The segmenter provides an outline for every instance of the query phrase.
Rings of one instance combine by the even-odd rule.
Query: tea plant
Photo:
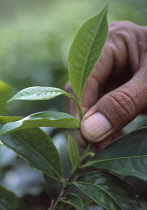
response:
[[[125,176],[135,176],[147,182],[146,170],[147,172],[147,128],[142,128],[117,139],[103,150],[99,153],[95,154],[90,150],[90,143],[81,155],[79,149],[72,136],[68,135],[69,152],[72,168],[69,177],[65,178],[64,170],[62,162],[58,152],[52,140],[40,127],[52,127],[80,129],[80,121],[70,114],[59,112],[44,111],[44,112],[35,113],[23,118],[18,117],[0,116],[0,123],[3,125],[0,131],[1,138],[1,142],[16,152],[21,157],[25,159],[32,167],[41,171],[49,177],[58,181],[62,184],[62,188],[58,195],[57,200],[52,200],[49,208],[50,210],[61,209],[73,209],[82,210],[93,202],[106,209],[113,210],[127,209],[140,210],[147,209],[147,203],[140,197],[136,193],[123,179]],[[51,99],[60,95],[64,95],[75,101],[82,119],[83,115],[81,105],[81,100],[85,84],[89,76],[93,71],[97,62],[101,55],[102,50],[108,35],[107,12],[107,4],[100,13],[86,21],[77,34],[70,49],[68,63],[68,69],[69,79],[75,96],[58,88],[50,87],[30,87],[20,91],[12,98],[8,101],[21,100],[46,100]],[[20,200],[1,186],[0,191],[0,207],[8,209],[20,209]],[[11,207],[7,202],[11,202]]]

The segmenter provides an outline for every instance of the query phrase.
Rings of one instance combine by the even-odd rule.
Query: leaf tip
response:
[[[103,9],[101,10],[106,10],[106,13],[108,11],[109,3],[110,2],[106,2],[106,3]]]
[[[14,100],[13,99],[13,98],[11,98],[6,102],[9,103]]]

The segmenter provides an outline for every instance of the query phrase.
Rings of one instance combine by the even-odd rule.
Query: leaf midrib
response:
[[[119,204],[117,200],[114,199],[116,198],[113,198],[111,194],[104,189],[98,184],[97,185],[92,183],[78,182],[76,183],[80,183],[86,185],[91,185],[95,187],[98,187],[99,188],[111,197],[112,199],[113,200],[117,203],[121,210],[123,210],[123,209]],[[110,210],[111,210],[111,209],[110,208]]]
[[[41,90],[38,90],[37,88],[40,88],[40,86],[33,86],[35,87],[30,87],[31,89],[30,93],[28,89],[27,91],[28,91],[24,96],[24,92],[23,89],[21,93],[21,91],[12,98],[14,100],[28,100],[25,98],[27,95],[29,101],[30,97],[32,97],[37,96],[41,94],[55,93],[59,94],[57,96],[67,93],[63,90],[58,88],[52,87],[42,87],[41,86]],[[50,97],[47,98],[39,99],[38,100],[50,99]],[[15,97],[19,94],[21,95],[19,97]],[[48,89],[52,89],[50,90],[45,90],[46,89],[48,88]],[[33,100],[37,100],[35,99],[30,99]],[[37,91],[36,93],[36,88],[37,90]],[[43,89],[44,88],[44,90]]]
[[[94,44],[97,34],[99,28],[101,23],[104,16],[104,14],[101,18],[101,20],[98,27],[96,32],[95,35],[94,40],[91,44],[91,46],[89,52],[88,51],[86,62],[85,62],[83,70],[85,70],[82,72],[86,72],[85,71],[87,65],[87,61],[89,60],[91,50]],[[79,100],[81,100],[82,94],[81,95],[82,91],[82,82],[81,82],[79,90],[80,90],[80,93],[78,97],[79,97]],[[84,75],[83,73],[82,75],[82,80],[80,81],[83,81]]]
[[[61,117],[57,119],[44,118],[38,117],[39,118],[32,117],[32,119],[30,114],[30,118],[26,117],[16,121],[7,123],[1,128],[0,132],[0,136],[6,134],[10,132],[13,132],[18,130],[25,129],[41,127],[55,127],[53,124],[59,123],[59,125],[55,125],[58,126],[60,125],[61,128],[65,128],[65,126],[62,127],[63,122],[62,124],[60,121],[63,120],[66,122],[66,124],[73,125],[75,126],[70,126],[70,128],[79,128],[79,121],[78,119],[71,116],[72,117],[61,118],[63,117]],[[44,123],[49,125],[36,125],[34,126],[35,122],[36,124],[40,123]],[[11,130],[10,127],[7,127],[7,124],[11,124],[12,122]],[[33,126],[31,126],[31,123],[33,123]],[[28,127],[28,123],[29,125],[31,127]],[[3,132],[3,128],[5,126],[4,130]],[[71,121],[69,122],[67,123],[67,121]],[[16,124],[13,124],[14,123]]]
[[[66,91],[60,90],[42,90],[35,92],[37,90],[33,90],[31,93],[29,92],[28,91],[28,95],[36,95],[44,93],[45,94],[52,93],[52,92],[61,94],[65,92]],[[27,93],[26,94],[27,96]]]
[[[28,119],[27,121],[27,119],[21,122],[23,123],[18,127],[15,129],[22,127],[22,126],[26,126],[29,121],[30,125],[32,121],[33,122],[40,123],[38,122],[43,121],[43,123],[48,123],[53,124],[54,123],[58,123],[58,121],[62,120],[66,120],[70,119],[75,121],[74,124],[76,123],[76,119],[78,123],[78,120],[75,118],[64,118],[52,119],[43,118],[41,119],[42,118],[38,119],[33,118],[35,119],[31,118],[33,119]],[[37,128],[35,127],[29,127],[32,128]],[[74,127],[79,128],[77,126]],[[46,126],[49,127],[49,125]],[[61,123],[60,121],[59,123]]]
[[[147,157],[147,155],[141,155],[139,156],[135,156],[123,157],[113,158],[100,160],[92,161],[88,164],[91,164],[101,162],[109,161],[123,159],[129,159],[134,158]]]
[[[73,206],[77,209],[79,210],[81,210],[81,209],[79,209],[79,205],[78,207],[77,204],[73,203],[69,200],[71,198],[68,199],[67,197],[68,200],[64,200],[63,198],[59,199],[61,198],[58,199],[65,203],[67,203]],[[82,202],[82,205],[84,204],[83,203],[82,201],[81,198],[73,193],[70,193],[66,195],[71,195],[75,197],[77,199],[79,199],[79,202]],[[82,207],[82,209],[83,210],[84,210],[84,206],[83,205]]]
[[[32,146],[27,143],[26,144],[26,140],[25,142],[21,137],[20,138],[18,134],[14,134],[12,131],[12,134],[18,138],[23,142],[34,151],[36,151],[34,152],[40,155],[38,156],[41,156],[44,161],[45,159],[45,163],[46,162],[50,165],[52,169],[55,173],[55,175],[56,173],[58,177],[61,178],[62,178],[57,171],[53,168],[52,164],[49,163],[47,159],[46,161],[46,158],[40,154],[38,150],[35,150]],[[28,160],[27,159],[23,157],[27,162]],[[40,168],[40,170],[41,170],[41,169]],[[52,177],[53,177],[53,176],[52,175]]]
[[[26,96],[29,98],[39,96],[43,94],[45,94],[45,95],[49,93],[58,93],[58,96],[64,94],[64,92],[54,91],[52,91],[48,92],[50,91],[46,92],[48,91],[41,93],[40,92],[36,93],[32,93],[27,95],[27,93],[25,97],[24,95],[18,97],[19,100],[20,98],[20,100],[24,98],[24,99],[28,100],[26,98]],[[50,97],[45,97],[47,98],[43,97],[42,96],[42,101],[44,99],[48,100],[46,99],[50,99]],[[33,100],[32,98],[31,100]],[[35,98],[34,100],[36,100]],[[38,98],[38,100],[39,100],[39,99]],[[41,99],[40,98],[40,100],[41,100]]]

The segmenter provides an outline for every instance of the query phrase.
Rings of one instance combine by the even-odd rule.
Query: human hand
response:
[[[126,21],[122,21],[120,22],[115,22],[110,25],[109,32],[109,37],[102,54],[101,58],[97,64],[95,70],[88,79],[83,93],[82,102],[83,111],[85,114],[81,122],[81,129],[78,133],[78,139],[81,147],[85,148],[88,142],[92,142],[95,148],[99,150],[103,149],[107,145],[115,138],[120,135],[120,130],[131,121],[142,111],[147,107],[147,31],[147,27],[139,26],[133,23]],[[75,107],[71,101],[70,103],[70,112],[75,115],[77,115]],[[70,87],[66,88],[71,92]]]

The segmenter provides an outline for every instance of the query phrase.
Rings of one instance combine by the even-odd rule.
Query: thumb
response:
[[[146,77],[147,79],[147,72],[143,73],[142,71],[138,71],[131,80],[118,88],[108,93],[101,98],[85,115],[82,120],[81,125],[81,131],[84,138],[91,142],[96,143],[101,141],[122,128],[136,117],[143,109],[147,107],[147,85],[145,79]]]

